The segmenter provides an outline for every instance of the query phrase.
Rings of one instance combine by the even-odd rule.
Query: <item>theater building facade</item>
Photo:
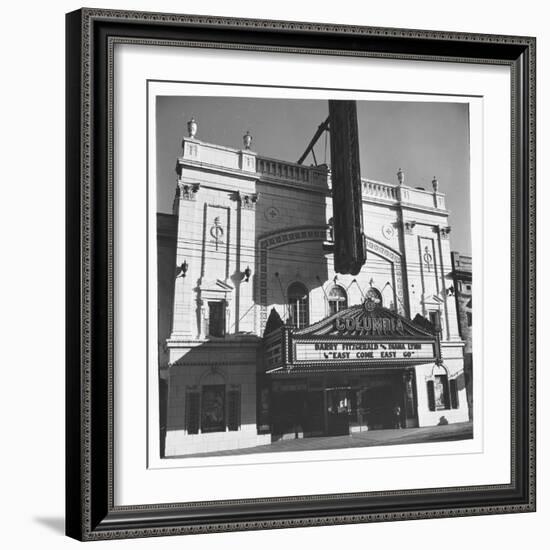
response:
[[[166,388],[166,399],[161,401],[164,456],[169,457],[271,444],[276,439],[339,435],[378,429],[432,426],[469,420],[464,382],[464,345],[458,330],[456,302],[449,290],[453,285],[448,214],[444,198],[435,179],[430,190],[407,185],[400,169],[395,182],[362,181],[362,200],[367,261],[356,276],[335,273],[333,259],[331,180],[327,166],[309,166],[263,157],[250,149],[250,136],[245,136],[242,150],[201,142],[193,132],[183,142],[176,168],[177,178],[173,214],[157,214],[159,301],[159,360],[161,387]]]

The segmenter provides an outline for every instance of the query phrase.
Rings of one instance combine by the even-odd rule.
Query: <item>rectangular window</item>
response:
[[[236,388],[228,390],[227,399],[228,403],[227,410],[228,422],[227,420],[228,430],[231,431],[237,431],[240,429],[241,419],[241,394],[240,389]]]
[[[224,302],[220,301],[214,302],[208,302],[209,312],[209,336],[220,337],[224,336],[225,332],[225,306]]]
[[[472,325],[472,314],[471,312],[467,312],[467,323],[468,327],[471,327]]]
[[[225,431],[225,385],[202,386],[201,428],[202,433]]]
[[[296,325],[297,328],[302,328],[308,325],[309,317],[307,297],[299,299],[290,304],[291,308],[291,317],[292,323]]]
[[[185,427],[188,434],[198,434],[199,428],[200,394],[197,392],[188,392],[186,396],[185,421]]]
[[[436,331],[441,330],[439,312],[437,311],[429,311],[428,313],[430,322],[433,326]]]

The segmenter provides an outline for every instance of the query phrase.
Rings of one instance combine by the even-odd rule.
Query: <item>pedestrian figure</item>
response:
[[[394,408],[393,409],[393,416],[394,420],[393,425],[394,428],[400,429],[402,428],[401,423],[401,409],[399,405],[400,404],[395,404]]]

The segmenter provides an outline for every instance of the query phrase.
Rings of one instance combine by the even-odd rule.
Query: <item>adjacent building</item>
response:
[[[331,180],[328,166],[307,166],[262,156],[251,149],[251,136],[245,136],[242,149],[234,149],[197,140],[195,123],[182,143],[182,155],[177,160],[177,184],[172,215],[158,214],[159,338],[160,371],[166,393],[164,453],[167,457],[268,444],[277,439],[341,434],[374,429],[437,425],[469,420],[464,373],[464,346],[455,298],[448,212],[436,179],[429,190],[407,185],[400,169],[395,183],[362,179],[362,201],[367,261],[357,276],[336,274],[333,262]]]
[[[472,257],[458,252],[451,252],[453,271],[453,291],[455,298],[458,317],[458,321],[459,333],[465,344],[464,351],[464,369],[470,415],[472,417],[473,380],[472,365],[472,261]]]

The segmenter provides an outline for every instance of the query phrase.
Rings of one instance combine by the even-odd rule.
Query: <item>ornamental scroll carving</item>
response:
[[[249,210],[255,210],[255,208],[259,198],[259,193],[247,193],[237,192],[236,197],[242,209]]]
[[[180,183],[178,187],[181,200],[195,200],[196,194],[200,188],[200,183]]]

